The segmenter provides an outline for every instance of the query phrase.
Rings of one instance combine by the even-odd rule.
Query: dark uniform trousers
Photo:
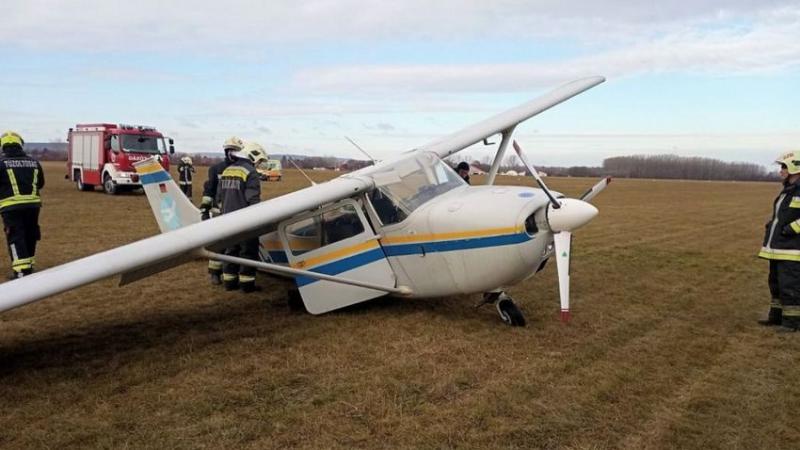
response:
[[[35,263],[35,254],[37,242],[41,238],[40,229],[38,223],[40,208],[36,207],[17,209],[10,211],[1,213],[9,253],[12,260],[12,270],[17,276],[31,274]]]
[[[768,282],[772,300],[770,305],[769,320],[774,323],[782,323],[787,326],[795,328],[800,327],[800,262],[790,261],[770,260],[770,268]]]
[[[238,282],[240,284],[255,284],[256,267],[248,266],[241,266],[237,264],[225,262],[223,270],[223,281],[229,284]],[[225,249],[225,255],[248,259],[257,261],[259,258],[258,249],[259,251],[259,242],[258,238],[250,238]]]

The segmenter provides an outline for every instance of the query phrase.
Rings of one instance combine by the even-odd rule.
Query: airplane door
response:
[[[396,278],[378,241],[378,236],[374,234],[360,207],[355,201],[347,199],[321,209],[298,216],[281,223],[277,229],[291,267],[395,288]],[[307,310],[314,315],[323,313],[385,295],[383,291],[301,276],[295,278],[299,291]]]

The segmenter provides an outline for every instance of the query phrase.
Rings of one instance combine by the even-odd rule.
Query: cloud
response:
[[[800,9],[787,8],[764,13],[757,22],[745,26],[693,27],[681,26],[671,32],[624,46],[601,51],[591,55],[544,63],[467,64],[355,65],[306,69],[297,73],[293,82],[300,88],[318,92],[330,92],[357,89],[361,91],[476,92],[509,92],[554,85],[568,79],[600,74],[615,78],[642,74],[663,72],[744,75],[779,73],[800,68]]]
[[[377,123],[372,125],[368,124],[364,124],[363,127],[369,130],[375,130],[379,131],[384,132],[394,131],[396,128],[392,125],[388,123],[382,122]]]
[[[588,41],[619,39],[663,33],[679,24],[700,24],[761,14],[796,4],[786,0],[678,0],[657,4],[624,0],[538,0],[500,0],[492,2],[463,0],[376,2],[360,0],[311,0],[297,3],[291,0],[256,2],[249,0],[231,0],[224,2],[179,0],[175,1],[139,0],[135,8],[122,0],[54,2],[47,0],[5,0],[0,40],[5,45],[44,49],[83,49],[88,52],[108,51],[193,51],[202,53],[218,51],[246,51],[277,43],[304,43],[334,39],[355,41],[389,39],[425,40],[436,38],[486,39],[496,37],[524,39],[537,37],[576,38]]]

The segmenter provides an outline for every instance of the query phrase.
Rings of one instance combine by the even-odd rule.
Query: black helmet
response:
[[[457,166],[456,169],[458,171],[464,170],[469,171],[470,169],[469,163],[461,161]]]

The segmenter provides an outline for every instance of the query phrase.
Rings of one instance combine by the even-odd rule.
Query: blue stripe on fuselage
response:
[[[309,271],[332,275],[336,275],[370,263],[388,256],[399,256],[437,252],[442,252],[512,245],[532,240],[536,236],[530,236],[525,233],[515,233],[517,234],[475,238],[441,241],[431,241],[407,244],[388,245],[355,255],[314,268]],[[295,277],[298,288],[320,280],[305,276]],[[270,256],[275,255],[279,252],[270,252]],[[280,252],[284,258],[285,254]]]
[[[525,233],[518,233],[516,234],[476,238],[441,241],[431,241],[405,244],[387,245],[383,247],[386,256],[399,256],[437,252],[442,252],[512,245],[528,241],[534,238]]]
[[[368,264],[381,259],[385,257],[382,249],[378,247],[365,252],[347,257],[343,259],[318,266],[307,270],[328,275],[336,275]],[[295,277],[298,288],[320,280],[305,276]]]
[[[140,178],[143,185],[155,183],[164,182],[172,179],[171,178],[170,175],[165,171],[162,170],[157,172],[141,175]]]

